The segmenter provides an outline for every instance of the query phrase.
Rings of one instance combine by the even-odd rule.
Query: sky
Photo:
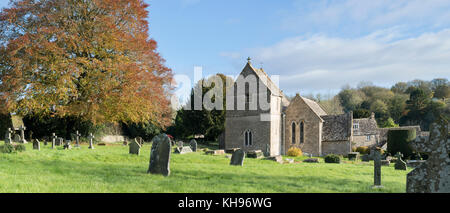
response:
[[[248,56],[252,58],[252,64],[258,68],[263,67],[266,73],[279,76],[279,86],[286,95],[320,93],[327,94],[336,93],[345,85],[356,86],[360,82],[371,82],[377,86],[390,87],[397,82],[417,79],[430,80],[437,78],[450,78],[450,9],[450,0],[285,0],[281,1],[261,0],[144,0],[150,5],[149,10],[150,37],[158,41],[158,51],[166,60],[166,64],[178,76],[189,76],[194,85],[194,66],[201,66],[205,77],[217,73],[236,76],[241,72],[247,61]],[[175,92],[183,101],[190,90],[179,84]],[[6,6],[7,1],[0,0],[0,7]]]

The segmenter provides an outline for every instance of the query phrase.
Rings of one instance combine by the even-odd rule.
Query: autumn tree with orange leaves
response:
[[[169,96],[171,92],[172,71],[164,65],[164,59],[156,52],[157,42],[149,38],[147,5],[141,0],[13,0],[8,7],[0,11],[0,100],[5,106],[5,110],[25,115],[30,113],[48,116],[75,116],[99,124],[109,122],[121,122],[134,123],[151,121],[159,126],[168,126],[170,119]]]

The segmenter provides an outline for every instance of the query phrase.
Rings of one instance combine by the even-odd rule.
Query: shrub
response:
[[[416,136],[416,130],[414,129],[410,129],[408,130],[389,130],[388,133],[387,146],[387,150],[391,155],[395,155],[397,152],[401,152],[404,156],[406,158],[410,157],[412,155],[413,151],[411,147],[410,148],[410,143],[415,140]]]
[[[356,150],[356,152],[359,152],[361,154],[370,154],[370,150],[369,147],[365,146],[360,146],[362,147],[357,147]]]
[[[326,155],[324,159],[325,161],[325,163],[340,163],[340,158],[342,158],[338,155],[332,154],[328,154],[330,155]]]
[[[288,150],[287,155],[293,157],[298,157],[303,155],[302,150],[300,148],[294,147],[292,147]]]
[[[25,145],[21,144],[16,144],[18,145],[14,145],[16,146],[14,147],[17,152],[21,152],[26,150],[26,149]]]
[[[2,146],[1,147],[0,151],[3,153],[12,153],[14,150],[14,148],[12,144],[5,144]]]

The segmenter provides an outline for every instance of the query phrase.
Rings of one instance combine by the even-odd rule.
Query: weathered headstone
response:
[[[141,144],[136,140],[138,139],[134,139],[129,145],[129,154],[134,154],[139,155],[140,153]]]
[[[427,160],[412,171],[407,174],[406,189],[406,193],[450,193],[450,158],[449,154],[450,150],[450,139],[448,135],[448,121],[447,121],[441,117],[434,123],[430,126],[430,134],[428,138],[424,137],[418,137],[411,145],[412,148],[421,153],[425,153],[429,156]]]
[[[134,139],[137,140],[137,141],[141,146],[144,145],[144,141],[142,137],[138,137]]]
[[[12,143],[12,136],[13,130],[12,132],[11,128],[8,128],[5,135],[5,142],[6,144],[10,143],[8,144]]]
[[[149,166],[148,173],[155,174],[161,174],[165,176],[169,176],[170,174],[170,163],[171,145],[169,137],[165,134],[161,134],[159,135],[154,137],[152,141],[153,141],[152,148],[151,147],[150,161]]]
[[[57,141],[57,146],[61,146],[64,145],[64,138],[60,137],[59,137]]]
[[[264,156],[268,157],[266,156],[270,156],[270,145],[268,144],[266,144],[266,149],[264,155]]]
[[[13,141],[17,143],[20,143],[22,140],[20,135],[16,134],[14,134]]]
[[[38,139],[34,139],[36,140],[33,140],[33,149],[38,150],[40,150],[40,143]]]
[[[240,150],[235,151],[232,155],[230,162],[230,165],[243,166],[244,161],[245,157],[245,152],[243,150],[239,149]]]
[[[56,143],[57,137],[55,133],[53,133],[52,136],[52,149],[54,149],[56,145]]]
[[[190,142],[190,148],[191,148],[193,152],[197,152],[197,143],[195,139],[192,139]]]
[[[79,148],[80,146],[80,139],[81,135],[77,129],[75,136],[75,138],[76,142],[75,147]]]
[[[20,129],[19,127],[21,140],[20,142],[26,144],[24,143],[28,143],[27,142],[25,138],[25,133],[26,127],[22,125],[21,125]]]
[[[71,142],[70,140],[66,140],[63,146],[63,149],[69,149],[67,150],[72,149]]]
[[[183,147],[178,147],[176,148],[174,153],[179,154],[184,154],[193,152],[191,148],[189,147],[191,146],[187,146]]]
[[[381,157],[380,150],[376,149],[375,148],[373,153],[374,163],[374,186],[375,188],[379,188],[383,187],[381,185]]]
[[[127,138],[125,138],[123,144],[125,146],[129,145],[128,144]]]
[[[399,152],[396,155],[397,161],[396,159],[395,168],[397,170],[407,170],[407,166],[406,162],[405,162],[402,160],[403,154]]]
[[[184,145],[182,141],[178,141],[177,146],[179,147],[183,147],[183,145]]]
[[[351,160],[359,160],[360,156],[360,153],[358,152],[352,152],[348,153],[348,159]]]
[[[95,149],[93,145],[93,140],[95,137],[91,132],[88,137],[89,143],[89,147],[87,148],[91,149]]]

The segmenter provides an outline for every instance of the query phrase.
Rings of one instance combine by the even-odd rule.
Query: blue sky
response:
[[[265,0],[146,0],[150,5],[150,36],[158,42],[160,54],[167,60],[166,65],[174,70],[174,74],[193,76],[194,66],[202,66],[204,75],[219,73],[237,75],[245,65],[247,57],[251,56],[254,66],[263,68],[270,75],[280,75],[280,87],[286,94],[335,93],[344,85],[356,86],[360,81],[371,81],[376,85],[389,87],[396,82],[417,79],[429,80],[440,77],[450,78],[450,1],[446,0],[287,0],[280,1]],[[6,6],[5,2],[1,1],[0,6]],[[178,90],[177,94],[182,95],[183,91]]]

